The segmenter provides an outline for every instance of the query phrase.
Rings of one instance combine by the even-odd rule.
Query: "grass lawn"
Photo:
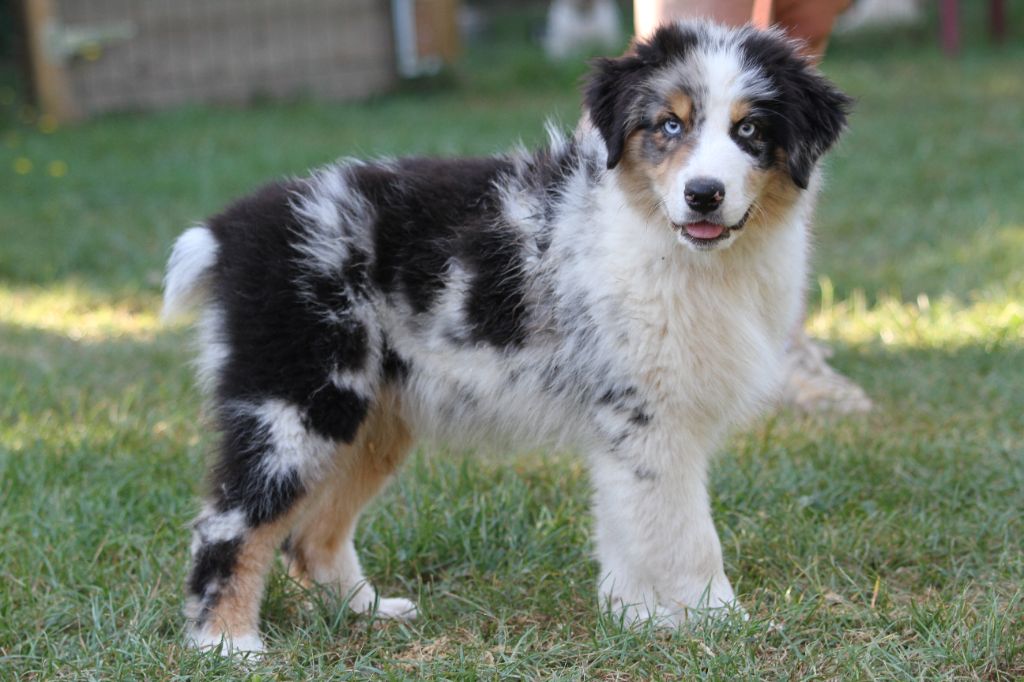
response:
[[[830,180],[818,215],[817,284],[811,289],[809,327],[836,348],[835,364],[865,386],[879,407],[867,417],[824,419],[777,413],[735,437],[716,462],[712,490],[728,573],[752,618],[674,632],[624,631],[597,610],[587,511],[588,484],[579,459],[554,452],[506,458],[421,450],[363,519],[359,541],[366,569],[387,595],[416,597],[423,617],[412,625],[374,623],[348,615],[339,599],[323,591],[304,592],[275,568],[263,612],[269,656],[248,668],[183,649],[180,612],[191,519],[210,433],[202,427],[190,374],[187,328],[162,328],[156,316],[162,265],[176,233],[268,177],[298,173],[342,155],[489,153],[516,141],[539,142],[547,115],[571,125],[577,114],[579,65],[551,68],[521,44],[522,25],[512,24],[441,86],[344,106],[310,103],[263,105],[250,109],[192,108],[149,116],[119,115],[56,131],[20,116],[10,103],[0,116],[0,679],[336,678],[370,676],[402,678],[1019,679],[1024,675],[1024,171],[1024,45],[992,48],[971,32],[965,54],[954,62],[939,55],[929,28],[836,39],[825,70],[859,101],[850,132],[829,162]],[[1013,5],[1012,27],[1024,25],[1021,5]]]

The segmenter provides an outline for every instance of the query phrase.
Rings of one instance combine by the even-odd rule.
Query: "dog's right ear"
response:
[[[585,89],[584,102],[592,122],[601,134],[607,148],[607,169],[613,169],[621,160],[626,137],[638,124],[632,113],[640,92],[641,74],[645,66],[644,60],[634,54],[628,54],[617,59],[601,58],[591,62],[591,69]]]

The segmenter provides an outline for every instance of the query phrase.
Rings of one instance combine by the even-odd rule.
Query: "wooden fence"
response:
[[[386,0],[22,0],[34,90],[42,109],[63,120],[114,110],[156,109],[188,102],[243,102],[260,97],[310,96],[334,99],[358,98],[387,89],[398,79],[391,6]]]

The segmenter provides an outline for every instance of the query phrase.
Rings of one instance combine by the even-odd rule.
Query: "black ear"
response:
[[[742,43],[749,65],[762,69],[768,75],[776,94],[762,106],[773,114],[776,139],[786,154],[787,169],[794,183],[801,188],[807,188],[815,163],[836,141],[844,128],[852,100],[837,89],[804,58],[798,54],[798,44],[788,40],[778,31],[751,31]]]
[[[673,59],[682,60],[699,41],[698,29],[673,22],[659,27],[649,38],[634,42],[629,52],[618,58],[593,60],[584,93],[584,103],[594,124],[604,139],[608,153],[607,168],[613,169],[621,160],[626,137],[642,123],[643,109],[644,82],[652,71],[663,66]]]
[[[607,169],[613,169],[621,159],[626,137],[637,124],[630,113],[638,100],[640,76],[645,67],[644,61],[634,54],[612,59],[603,58],[592,61],[592,69],[585,88],[584,102],[593,123],[601,134],[607,149]]]
[[[809,66],[801,64],[792,70],[788,69],[782,74],[784,87],[787,91],[783,99],[788,105],[786,114],[788,131],[785,147],[788,170],[795,184],[803,189],[807,187],[813,167],[820,157],[834,144],[845,127],[848,113],[853,101]]]

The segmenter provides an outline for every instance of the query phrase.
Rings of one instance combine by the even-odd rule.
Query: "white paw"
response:
[[[659,629],[675,629],[689,626],[704,620],[714,620],[738,617],[745,621],[750,617],[739,604],[735,602],[729,605],[724,604],[712,607],[704,606],[693,607],[682,605],[668,605],[658,604],[651,608],[644,604],[632,604],[612,603],[611,616],[621,619],[624,626],[631,628],[650,626]]]
[[[381,598],[377,604],[375,612],[372,606],[365,612],[374,614],[377,618],[386,619],[404,620],[407,621],[415,619],[418,615],[418,610],[414,602],[404,598]]]
[[[381,619],[412,620],[417,617],[418,611],[414,602],[404,598],[378,598],[377,592],[370,583],[363,581],[349,594],[348,607],[354,612],[362,614],[372,615]]]
[[[188,646],[204,651],[216,652],[223,656],[259,658],[265,650],[262,640],[257,634],[248,634],[232,637],[226,634],[212,632],[206,629],[199,631],[194,631],[189,634],[186,641]]]
[[[627,628],[640,628],[648,625],[661,629],[677,628],[680,624],[679,616],[662,607],[656,606],[651,607],[644,603],[626,603],[617,599],[612,602],[610,612],[612,616],[621,620],[623,626]]]
[[[681,597],[674,599],[659,599],[652,588],[644,589],[629,583],[624,583],[629,589],[610,592],[601,588],[601,601],[606,604],[613,617],[618,617],[626,627],[650,626],[669,629],[683,627],[705,619],[724,619],[739,616],[746,620],[748,616],[736,598],[728,581],[724,576],[702,587],[697,584],[678,590]]]

